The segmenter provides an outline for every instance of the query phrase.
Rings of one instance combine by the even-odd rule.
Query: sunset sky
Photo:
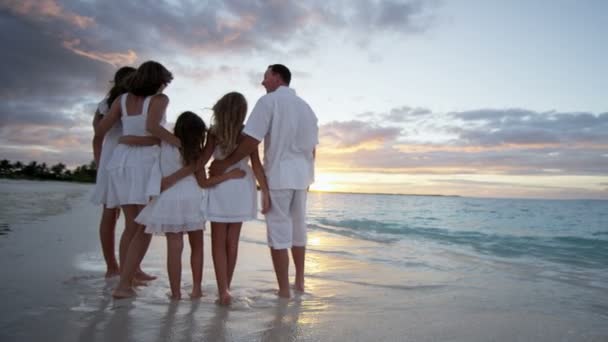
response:
[[[173,72],[175,79],[165,92],[171,99],[167,118],[171,122],[184,110],[196,111],[209,123],[211,105],[225,92],[242,91],[252,107],[265,90],[259,83],[268,64],[283,63],[293,71],[292,87],[313,107],[319,119],[320,143],[318,150],[316,190],[338,191],[453,195],[491,197],[575,198],[608,199],[608,116],[606,84],[608,77],[608,1],[563,0],[441,1],[260,1],[238,0],[228,1],[0,0],[0,151],[2,159],[79,165],[91,161],[92,113],[107,90],[116,67],[157,60]]]

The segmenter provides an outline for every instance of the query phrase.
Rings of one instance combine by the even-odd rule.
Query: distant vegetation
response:
[[[18,161],[13,163],[8,160],[4,159],[0,161],[0,178],[21,179],[52,180],[81,182],[94,183],[96,178],[96,166],[93,160],[88,164],[82,165],[77,167],[72,170],[68,169],[65,164],[61,163],[56,164],[49,167],[46,163],[39,163],[33,160],[27,164]]]

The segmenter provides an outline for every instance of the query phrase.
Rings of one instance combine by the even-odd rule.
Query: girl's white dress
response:
[[[252,220],[257,217],[257,190],[253,172],[248,162],[249,158],[247,157],[225,170],[227,172],[233,169],[240,168],[246,172],[246,177],[227,180],[212,187],[208,188],[208,192],[206,208],[207,217],[208,221],[225,223],[240,222]],[[220,147],[216,146],[213,156],[216,159],[221,160],[225,158],[221,151]]]
[[[103,141],[99,164],[97,167],[96,183],[91,196],[91,201],[96,204],[104,205],[107,204],[108,182],[108,174],[106,169],[109,159],[110,159],[115,148],[118,144],[119,139],[122,134],[122,126],[121,122],[117,122],[106,134]],[[97,111],[100,114],[105,116],[109,111],[109,107],[107,103],[107,98],[105,98],[99,103]]]
[[[203,204],[206,197],[206,193],[203,189],[199,187],[194,175],[189,175],[161,193],[158,197],[155,197],[140,213],[134,221],[146,226],[145,231],[147,233],[156,234],[184,232],[198,230],[204,230],[205,218]],[[161,143],[160,166],[163,178],[169,175],[182,168],[182,159],[178,148],[164,142]]]
[[[106,206],[111,208],[123,205],[132,204],[147,205],[151,197],[160,194],[160,186],[161,176],[159,163],[160,149],[159,145],[149,146],[132,146],[118,143],[106,167],[108,174],[108,186]],[[122,94],[121,99],[122,123],[123,135],[150,136],[146,129],[146,123],[149,105],[152,96],[145,98],[143,105],[142,112],[136,115],[127,115],[126,104],[127,94]],[[161,125],[165,123],[165,115],[163,114]]]

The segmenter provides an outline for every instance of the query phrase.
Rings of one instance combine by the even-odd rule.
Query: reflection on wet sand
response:
[[[267,324],[267,329],[262,333],[261,338],[262,341],[296,341],[302,335],[302,328],[299,322],[299,318],[301,309],[301,305],[300,300],[296,301],[278,300],[275,310],[273,320]]]

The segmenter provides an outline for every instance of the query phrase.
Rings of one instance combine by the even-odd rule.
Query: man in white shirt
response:
[[[229,167],[254,151],[260,142],[264,139],[264,167],[270,191],[271,207],[266,216],[268,242],[279,287],[279,297],[290,298],[288,273],[289,265],[289,257],[287,249],[291,249],[296,270],[295,289],[304,292],[304,267],[306,239],[306,209],[307,189],[314,179],[314,158],[318,137],[317,117],[307,103],[295,94],[294,90],[289,87],[291,74],[288,68],[280,64],[273,64],[266,70],[262,84],[266,88],[267,94],[260,98],[253,109],[243,131],[244,137],[235,151],[224,160],[215,160],[210,167],[211,175],[221,174]]]

